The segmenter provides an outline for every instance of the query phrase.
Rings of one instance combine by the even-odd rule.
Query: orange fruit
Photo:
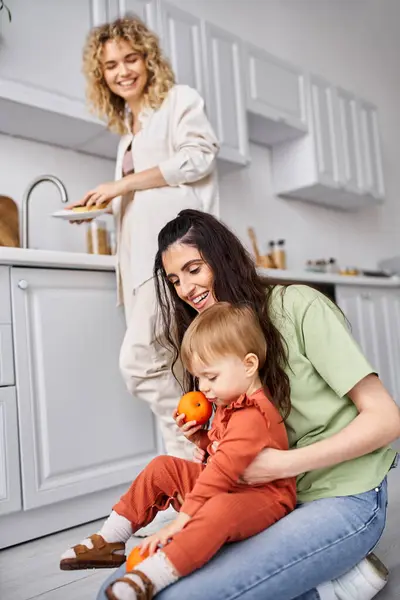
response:
[[[135,567],[145,559],[149,557],[149,553],[147,549],[143,554],[140,554],[140,546],[135,546],[132,550],[129,555],[126,562],[126,571],[128,572],[132,571]]]
[[[202,425],[208,422],[212,414],[212,403],[208,401],[204,394],[198,391],[193,391],[185,394],[181,399],[177,408],[178,414],[185,413],[185,422],[196,421],[197,424]]]

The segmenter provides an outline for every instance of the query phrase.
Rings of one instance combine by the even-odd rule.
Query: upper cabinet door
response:
[[[101,0],[101,2],[97,2],[103,12],[102,16],[97,19],[100,23],[111,21],[128,13],[138,16],[146,23],[148,27],[154,31],[157,31],[156,8],[156,0]]]
[[[0,388],[0,516],[14,512],[19,511],[22,505],[21,500],[19,453],[19,442],[18,429],[17,410],[15,388]]]
[[[318,174],[320,183],[334,187],[338,185],[339,179],[337,153],[337,141],[335,131],[335,110],[334,103],[335,101],[333,88],[330,84],[312,75],[310,83],[310,98],[312,117],[312,121]]]
[[[219,157],[234,163],[246,164],[249,158],[247,124],[242,73],[242,49],[240,39],[221,29],[207,23],[203,23],[204,46],[206,57],[205,72],[207,76],[207,109],[221,146]]]
[[[163,2],[160,6],[161,28],[161,34],[164,50],[170,61],[178,83],[188,85],[195,89],[204,97],[205,93],[204,86],[202,56],[201,27],[201,21],[196,17],[167,3]]]
[[[55,2],[51,0],[36,0],[30,3],[23,0],[13,0],[11,4],[13,23],[2,27],[0,49],[0,77],[13,83],[23,84],[36,93],[51,92],[67,99],[84,101],[84,80],[81,72],[83,43],[89,30],[95,24],[95,19],[101,14],[102,0],[74,0],[70,2]]]
[[[254,121],[254,132],[251,127],[252,119],[250,119],[250,138],[257,140],[265,129],[265,143],[273,144],[297,137],[307,131],[307,125],[305,101],[305,78],[302,71],[271,55],[267,52],[250,44],[245,44],[245,73],[247,77],[247,109],[251,115],[257,115],[264,118],[264,122],[259,119]],[[267,133],[266,127],[270,127]],[[273,123],[277,124],[274,128]]]
[[[361,148],[363,171],[363,182],[364,192],[370,195],[377,200],[383,200],[385,194],[383,174],[381,151],[378,124],[377,111],[376,107],[367,102],[360,100],[358,105],[359,109]]]
[[[337,88],[337,92],[338,144],[339,179],[347,190],[357,193],[361,193],[362,189],[362,169],[360,149],[360,141],[358,111],[357,102],[355,96],[344,90]]]

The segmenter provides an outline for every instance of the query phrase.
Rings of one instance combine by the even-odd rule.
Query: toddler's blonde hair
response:
[[[243,305],[235,306],[227,302],[218,302],[195,317],[185,333],[182,341],[181,352],[181,358],[184,366],[188,371],[192,372],[193,359],[197,360],[206,365],[210,365],[215,361],[225,356],[232,355],[244,359],[247,354],[254,353],[259,361],[259,370],[263,367],[266,361],[267,347],[266,341],[257,316],[250,307]]]

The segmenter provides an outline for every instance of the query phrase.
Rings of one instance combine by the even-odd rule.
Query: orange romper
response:
[[[278,411],[266,396],[264,390],[260,389],[250,396],[243,396],[228,406],[217,406],[210,431],[203,430],[199,446],[210,454],[206,465],[170,456],[160,456],[153,459],[134,481],[129,490],[113,508],[116,512],[131,521],[134,532],[151,522],[159,510],[165,510],[170,504],[193,518],[185,526],[162,550],[180,575],[184,576],[201,567],[227,542],[242,540],[260,532],[293,510],[296,503],[296,478],[281,479],[266,484],[250,485],[241,482],[239,478],[261,450],[268,447],[283,450],[288,450],[288,441],[285,427]],[[178,493],[185,499],[181,507],[177,499]],[[211,444],[218,441],[218,449],[214,451]]]

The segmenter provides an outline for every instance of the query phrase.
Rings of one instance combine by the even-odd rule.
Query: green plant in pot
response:
[[[7,5],[4,2],[4,0],[0,0],[0,14],[2,10],[3,11],[7,14],[9,20],[11,23],[12,17],[11,12]]]

